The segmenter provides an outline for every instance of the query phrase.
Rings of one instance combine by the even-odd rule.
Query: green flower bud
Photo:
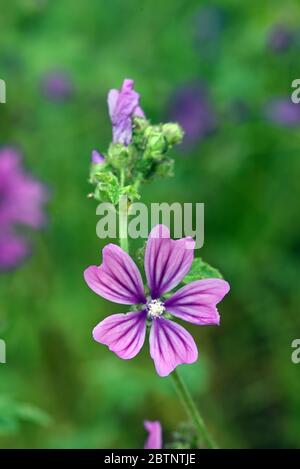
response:
[[[161,127],[157,126],[150,126],[145,130],[146,148],[145,155],[147,158],[151,158],[159,160],[161,159],[163,154],[167,151],[168,147],[167,142],[162,132]]]
[[[161,126],[157,125],[149,125],[145,130],[144,135],[147,140],[153,135],[160,134],[162,133],[161,128]]]
[[[151,179],[152,174],[157,164],[157,162],[151,158],[147,158],[145,154],[144,157],[137,162],[137,164],[136,168],[138,173],[141,173],[143,177],[143,181],[145,181]]]
[[[167,124],[163,124],[162,128],[165,139],[166,137],[167,143],[171,146],[181,143],[184,135],[184,132],[180,125],[176,123],[165,123]]]
[[[93,162],[90,167],[90,171],[89,182],[92,184],[96,184],[101,176],[102,173],[106,171],[107,166],[106,163],[98,164],[94,164]]]
[[[168,158],[160,163],[157,167],[156,170],[156,175],[160,177],[170,177],[174,176],[174,161],[172,158]]]
[[[119,169],[126,167],[128,163],[128,147],[127,147],[120,143],[113,143],[109,146],[108,153],[106,160],[112,167]]]
[[[149,121],[143,118],[139,117],[134,117],[133,120],[133,133],[132,142],[139,150],[144,151],[145,149],[145,144],[144,133],[146,129],[147,129],[149,125]]]
[[[149,123],[147,119],[140,117],[134,117],[133,120],[133,133],[135,134],[139,134],[144,132],[145,130],[149,125]]]

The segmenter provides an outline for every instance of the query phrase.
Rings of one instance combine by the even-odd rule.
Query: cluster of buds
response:
[[[155,125],[150,124],[139,105],[139,95],[133,89],[133,80],[124,80],[121,90],[110,90],[108,97],[108,106],[113,128],[113,139],[106,154],[102,155],[94,150],[92,156],[92,161],[89,182],[94,185],[93,197],[100,201],[109,201],[117,205],[121,196],[126,194],[130,201],[139,198],[139,184],[156,178],[173,175],[173,158],[169,156],[170,149],[175,145],[181,143],[183,136],[183,129],[176,123],[170,123]]]
[[[148,121],[144,120],[141,124],[141,118],[135,118],[134,121],[133,140],[138,150],[140,157],[137,163],[137,170],[142,176],[143,181],[147,181],[156,177],[157,176],[173,176],[173,166],[174,162],[173,158],[169,156],[169,150],[176,144],[181,143],[183,136],[183,131],[179,125],[175,123],[171,123],[155,125],[151,125]]]

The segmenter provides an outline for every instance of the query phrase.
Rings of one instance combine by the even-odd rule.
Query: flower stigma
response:
[[[163,303],[163,302],[158,299],[153,299],[155,300],[150,300],[147,305],[148,317],[153,318],[157,318],[161,316],[165,311],[166,309]]]

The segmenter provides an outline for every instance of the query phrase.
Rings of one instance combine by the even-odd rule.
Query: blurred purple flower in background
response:
[[[145,443],[144,448],[145,449],[162,449],[162,429],[161,425],[159,421],[144,421],[144,426],[148,433],[148,437]]]
[[[143,111],[139,105],[139,101],[140,95],[133,89],[134,85],[134,81],[130,79],[124,79],[121,90],[113,89],[108,93],[108,101],[109,113],[113,128],[113,143],[122,143],[127,146],[131,141],[132,135],[132,119],[134,116],[141,117],[145,117]]]
[[[73,84],[70,77],[65,71],[51,71],[46,73],[43,78],[41,83],[42,93],[50,100],[56,102],[62,102],[68,100],[73,95],[74,91]]]
[[[157,225],[150,233],[145,252],[144,265],[151,297],[146,297],[141,275],[135,263],[130,256],[117,245],[109,244],[103,249],[103,262],[99,267],[95,265],[88,267],[84,273],[85,281],[92,290],[100,296],[113,302],[129,305],[139,305],[140,309],[124,314],[111,315],[99,323],[93,330],[93,336],[96,341],[106,345],[122,359],[131,359],[139,353],[145,340],[147,322],[151,323],[150,336],[150,355],[154,361],[157,373],[161,376],[167,376],[180,364],[194,363],[198,357],[198,350],[193,338],[186,329],[177,323],[165,317],[167,312],[178,318],[197,325],[218,325],[220,320],[216,306],[229,290],[229,284],[224,280],[213,278],[191,282],[178,290],[165,300],[163,295],[179,285],[190,269],[194,258],[194,242],[192,238],[170,239],[169,229],[163,225]]]
[[[24,172],[21,160],[21,155],[13,148],[8,147],[0,149],[0,270],[4,270],[15,266],[29,253],[29,248],[26,240],[22,237],[18,235],[16,231],[19,226],[28,226],[36,229],[41,227],[45,223],[45,218],[42,208],[48,197],[47,191],[43,185]]]
[[[0,272],[8,269],[15,266],[21,262],[28,254],[28,247],[26,243],[22,238],[17,236],[14,232],[8,229],[0,227]]]
[[[271,100],[266,103],[263,109],[263,113],[267,120],[274,123],[282,126],[291,127],[299,126],[300,122],[300,104],[293,103],[289,97],[279,97]]]
[[[208,135],[216,128],[216,116],[209,99],[206,89],[200,83],[184,84],[177,88],[170,97],[167,107],[167,115],[169,120],[180,123],[185,132],[185,134],[182,145],[184,147],[191,147]]]
[[[276,53],[280,53],[285,51],[292,45],[294,38],[294,34],[290,28],[286,25],[282,24],[278,24],[273,26],[269,33],[267,40],[267,44],[270,50]]]

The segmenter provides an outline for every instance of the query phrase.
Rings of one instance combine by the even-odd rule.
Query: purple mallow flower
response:
[[[185,135],[183,141],[183,146],[189,147],[193,146],[196,142],[201,140],[216,128],[216,116],[209,99],[207,92],[203,86],[198,83],[193,83],[180,86],[172,94],[169,101],[167,112],[168,117],[171,121],[178,122],[185,131]]]
[[[127,146],[131,141],[132,135],[132,119],[134,116],[141,117],[145,117],[143,111],[139,105],[139,94],[133,89],[134,85],[134,81],[130,79],[125,79],[122,86],[121,90],[111,89],[108,95],[108,101],[109,113],[113,128],[113,143],[122,143]]]
[[[42,85],[41,83],[43,93],[49,100],[59,102],[65,101],[69,99],[72,95],[74,91],[73,83],[72,83],[71,79],[67,73],[62,71],[52,71],[45,74],[42,80]]]
[[[21,262],[28,254],[28,247],[26,243],[23,238],[19,237],[12,231],[8,229],[3,229],[1,226],[0,235],[0,271],[8,269],[15,266]]]
[[[144,449],[162,449],[162,429],[161,425],[159,421],[144,421],[144,426],[147,432],[148,432],[148,436],[144,446]]]
[[[150,323],[150,353],[155,365],[157,373],[161,376],[168,376],[178,365],[196,362],[198,355],[198,351],[192,336],[182,326],[166,317],[167,312],[177,318],[199,325],[218,325],[220,320],[216,305],[229,290],[229,284],[224,280],[213,278],[191,282],[166,299],[164,295],[180,284],[190,269],[193,260],[195,244],[191,237],[172,241],[168,228],[163,225],[157,225],[150,233],[145,252],[144,266],[150,295],[146,296],[141,275],[132,258],[117,245],[109,244],[103,249],[103,263],[99,266],[89,266],[84,273],[85,281],[92,290],[104,298],[117,303],[132,305],[139,305],[137,310],[124,314],[117,314],[107,317],[94,328],[93,336],[96,341],[108,346],[110,350],[123,359],[131,359],[139,353],[145,341],[147,321]]]
[[[92,164],[102,164],[106,161],[105,160],[104,156],[97,151],[98,150],[93,150],[92,153],[91,160]]]
[[[16,234],[16,228],[21,225],[29,226],[33,228],[38,228],[42,226],[45,221],[45,217],[41,207],[47,199],[47,191],[41,183],[33,179],[24,172],[21,162],[21,156],[15,149],[7,147],[0,150],[0,270],[12,267],[19,263],[28,253],[29,249],[26,240],[22,237]]]
[[[275,98],[266,103],[263,110],[263,113],[268,120],[273,123],[283,126],[288,127],[292,127],[299,126],[300,122],[300,108],[299,104],[293,103],[290,98]]]

